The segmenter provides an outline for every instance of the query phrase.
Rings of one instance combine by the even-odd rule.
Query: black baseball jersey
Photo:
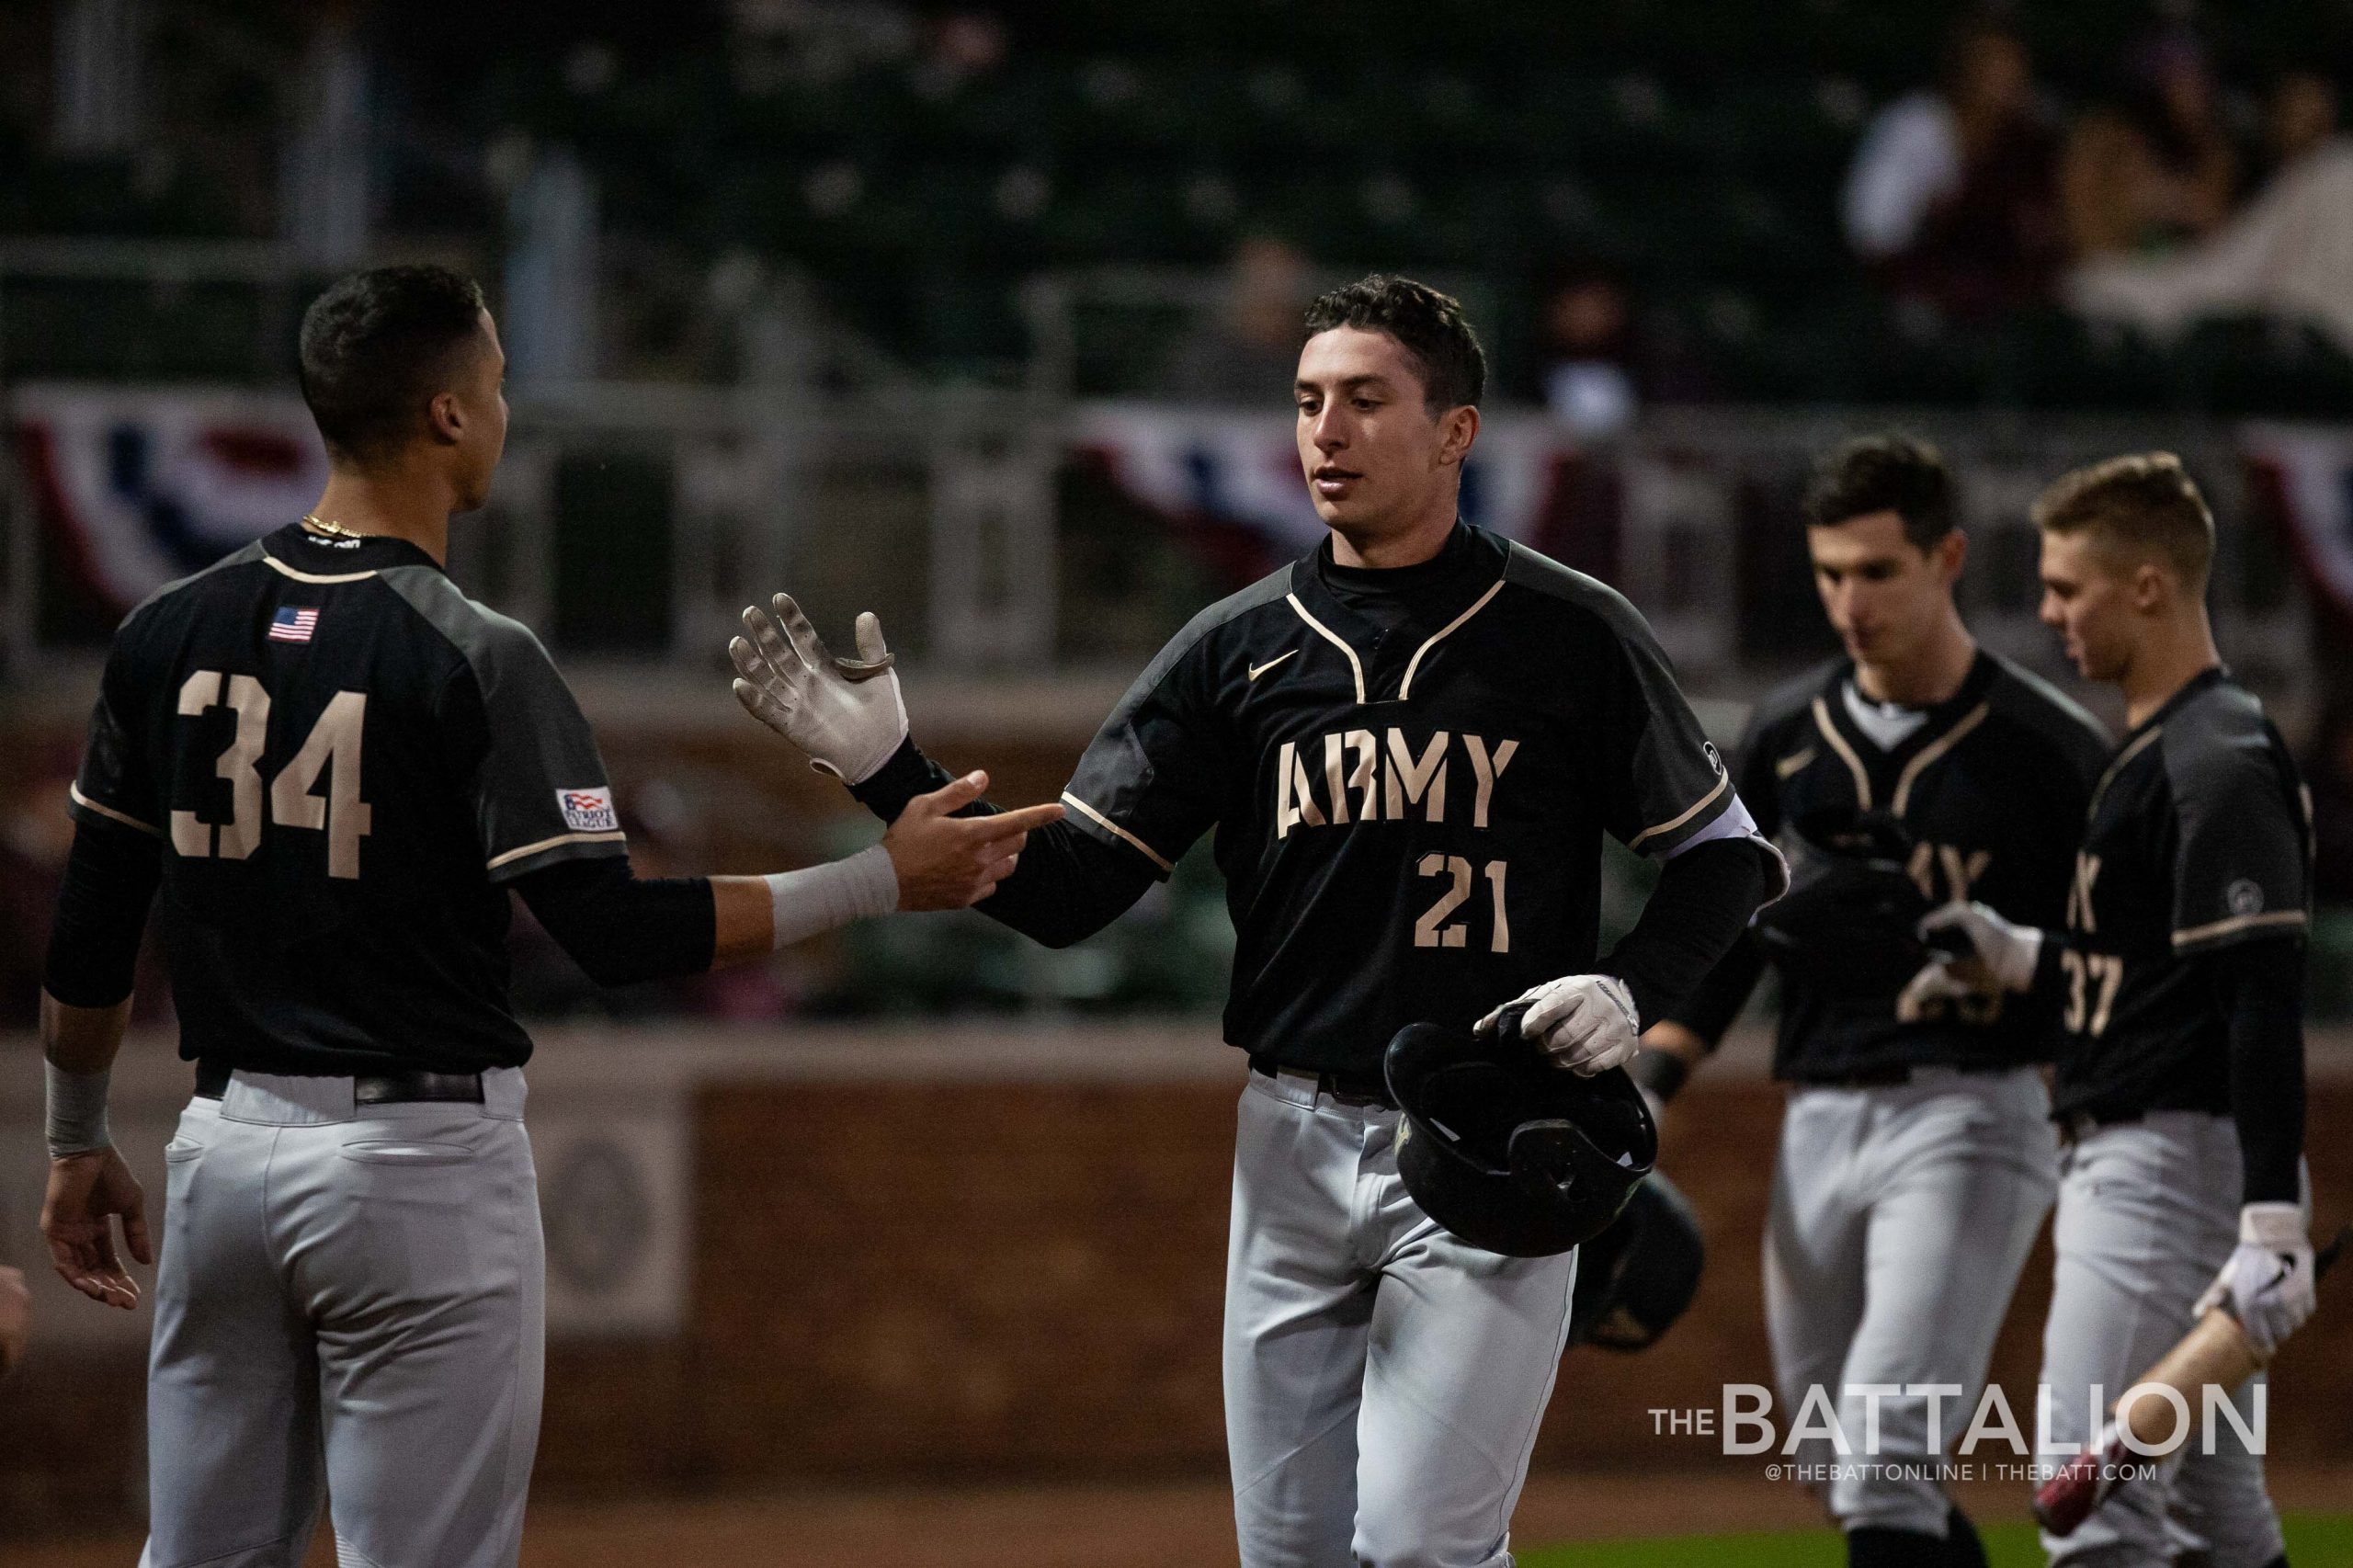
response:
[[[164,843],[160,908],[185,1055],[261,1071],[347,1074],[399,1063],[451,1072],[521,1063],[531,1045],[507,1006],[506,881],[560,860],[626,854],[603,766],[584,715],[529,630],[466,598],[424,551],[402,540],[331,539],[291,525],[164,591],[133,611],[116,634],[73,798],[80,822],[154,835]]]
[[[2217,667],[2195,678],[2126,737],[2098,785],[2082,838],[2066,909],[2066,943],[2057,953],[2066,1040],[2053,1092],[2055,1112],[2124,1117],[2153,1109],[2231,1110],[2227,1021],[2215,988],[2196,960],[2238,943],[2306,934],[2313,852],[2309,800],[2290,755],[2256,698]]]
[[[1885,813],[1910,832],[1908,872],[1928,903],[1973,898],[2022,923],[2049,926],[2063,916],[2075,844],[2091,792],[2108,755],[2108,735],[2090,715],[2029,671],[1982,649],[1959,690],[1893,746],[1883,746],[1858,723],[1846,699],[1855,666],[1843,659],[1776,689],[1756,709],[1742,744],[1735,775],[1744,801],[1789,858],[1795,887],[1820,871],[1823,854],[1793,831],[1793,824],[1861,812]],[[1985,1067],[2051,1061],[2056,1047],[2055,1006],[2044,998],[2007,996],[1933,1008],[1921,1017],[1898,1017],[1899,984],[1842,987],[1791,965],[1784,969],[1774,1072],[1783,1080],[1824,1082],[1927,1065]],[[1745,998],[1757,968],[1753,955],[1722,1019]]]
[[[1415,1020],[1465,1026],[1534,983],[1596,966],[1601,834],[1655,855],[1670,852],[1710,826],[1735,800],[1729,776],[1690,711],[1645,623],[1622,597],[1599,583],[1483,531],[1460,527],[1442,555],[1412,572],[1413,588],[1375,619],[1333,565],[1328,546],[1199,615],[1147,667],[1087,749],[1063,799],[1072,824],[1163,873],[1212,824],[1237,937],[1225,1039],[1262,1058],[1305,1069],[1371,1072],[1394,1032]]]

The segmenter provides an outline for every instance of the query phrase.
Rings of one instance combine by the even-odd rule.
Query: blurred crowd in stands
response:
[[[2287,67],[2256,90],[2222,81],[2197,33],[2178,24],[2143,39],[2120,64],[2110,91],[2063,108],[2037,81],[2029,43],[2008,24],[1986,19],[1963,26],[1949,40],[1935,83],[1881,108],[1865,131],[1842,192],[1846,237],[1886,288],[1907,301],[1962,322],[2056,298],[2083,312],[2171,332],[2208,313],[2269,312],[2314,320],[2353,347],[2353,144],[2339,137],[2336,85],[2315,66]]]
[[[1949,32],[1932,80],[1881,105],[1863,121],[1838,192],[1837,225],[1862,275],[1893,303],[1899,334],[1925,341],[2024,317],[2044,326],[2052,311],[2165,344],[2201,322],[2257,319],[2325,335],[2338,354],[2353,355],[2353,142],[2340,131],[2337,82],[2315,62],[2279,66],[2262,82],[2224,81],[2196,29],[2170,21],[2125,50],[2105,85],[2066,98],[2038,78],[2030,42],[2004,12],[1976,12]],[[1705,356],[1688,352],[1644,292],[1659,267],[1601,249],[1580,253],[1539,263],[1527,370],[1510,390],[1540,399],[1574,432],[1604,437],[1625,428],[1643,402],[1709,401],[1728,390]],[[1228,403],[1279,386],[1298,309],[1320,277],[1303,244],[1269,231],[1248,235],[1233,252],[1226,300],[1184,339],[1152,390],[1189,400]],[[1736,336],[1740,306],[1733,296],[1715,302],[1719,326]]]
[[[2331,74],[2353,40],[2353,14],[2318,0],[2120,0],[1964,19],[1950,0],[1813,0],[1802,12],[1712,0],[1446,7],[1363,0],[1335,28],[1312,8],[1220,0],[1173,7],[882,0],[688,0],[655,9],[534,0],[492,8],[463,30],[404,25],[400,6],[51,0],[0,9],[0,233],[276,238],[324,267],[392,244],[467,260],[532,302],[509,324],[518,375],[865,383],[891,367],[916,379],[1027,382],[1039,324],[1024,286],[1041,276],[1125,270],[1131,304],[1156,277],[1236,267],[1235,306],[1199,330],[1257,337],[1293,273],[1407,266],[1456,286],[1486,322],[1503,391],[1606,432],[1639,401],[1886,402],[2309,414],[2353,396],[2352,180]],[[1228,397],[1233,355],[1174,352],[1183,312],[1148,351],[1084,362],[1077,392]],[[20,285],[8,343],[17,374],[85,369],[101,341]],[[131,363],[205,335],[166,329],[123,345]],[[2200,346],[2196,322],[2279,322]]]

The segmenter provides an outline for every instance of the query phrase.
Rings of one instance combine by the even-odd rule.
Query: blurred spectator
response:
[[[2076,258],[2168,251],[2212,233],[2227,220],[2237,187],[2238,162],[2220,109],[2218,91],[2205,52],[2192,34],[2176,29],[2141,44],[2129,62],[2127,92],[2117,105],[2090,109],[2079,118],[2068,140],[2060,176],[2067,237]]]
[[[985,10],[951,10],[932,20],[926,28],[922,56],[913,74],[916,90],[926,97],[944,98],[972,82],[987,77],[1005,64],[1009,51],[1005,24],[997,16]]]
[[[5,1377],[22,1358],[29,1338],[31,1313],[30,1299],[22,1272],[15,1267],[0,1267],[0,1377]]]
[[[2268,117],[2268,155],[2275,172],[2260,194],[2207,242],[2180,256],[2148,258],[2112,256],[2086,261],[2067,281],[2066,301],[2083,314],[2130,323],[2154,335],[2167,335],[2203,317],[2255,313],[2312,323],[2353,354],[2353,142],[2337,133],[2336,90],[2326,79],[2307,71],[2284,74],[2274,90]]]
[[[1964,25],[1948,41],[1938,87],[1911,94],[1884,108],[1865,131],[1842,198],[1846,232],[1854,249],[1895,290],[1966,319],[2033,300],[2046,290],[2059,256],[2055,178],[2056,141],[2036,99],[2030,57],[2020,37],[2003,23],[1982,20]]]
[[[1313,291],[1312,266],[1304,254],[1285,239],[1259,233],[1242,240],[1231,261],[1224,296],[1211,320],[1197,324],[1175,347],[1160,378],[1160,391],[1188,403],[1262,403],[1287,396],[1295,378],[1302,332],[1302,315]]]
[[[1631,308],[1626,290],[1618,278],[1597,270],[1568,274],[1551,290],[1545,301],[1540,324],[1545,359],[1543,396],[1553,419],[1579,437],[1604,438],[1619,434],[1631,422],[1639,402],[1631,370]]]

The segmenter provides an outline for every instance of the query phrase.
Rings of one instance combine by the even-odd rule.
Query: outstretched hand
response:
[[[140,1289],[119,1259],[114,1240],[114,1221],[119,1216],[125,1247],[140,1265],[153,1263],[142,1187],[112,1146],[53,1158],[40,1224],[59,1275],[90,1299],[129,1311],[138,1305]]]
[[[882,838],[899,882],[901,911],[961,909],[987,898],[1014,869],[1029,831],[1062,819],[1064,808],[1051,802],[989,815],[958,817],[952,814],[980,799],[987,788],[987,774],[975,771],[910,801]]]
[[[747,636],[733,639],[728,649],[738,676],[732,687],[739,701],[756,717],[808,754],[813,767],[853,784],[864,781],[886,763],[908,735],[908,722],[892,659],[875,614],[860,613],[856,631],[859,659],[835,657],[790,595],[778,594],[769,608],[749,607],[742,614]]]

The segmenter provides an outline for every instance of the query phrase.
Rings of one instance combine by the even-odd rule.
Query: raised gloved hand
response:
[[[855,623],[859,660],[835,657],[790,595],[778,594],[769,611],[756,606],[744,610],[743,620],[750,638],[733,639],[728,649],[739,676],[732,689],[749,711],[808,755],[813,767],[855,785],[879,771],[905,740],[909,727],[893,664],[874,613],[861,613]]]
[[[2239,1243],[2218,1276],[2192,1309],[2196,1318],[2217,1306],[2226,1306],[2241,1325],[2252,1346],[2266,1358],[2310,1316],[2315,1306],[2314,1252],[2300,1204],[2265,1201],[2242,1208]]]
[[[1531,988],[1511,1003],[1494,1009],[1474,1026],[1479,1034],[1494,1030],[1506,1007],[1523,1003],[1528,1005],[1520,1024],[1520,1035],[1539,1044],[1554,1064],[1588,1076],[1628,1062],[1640,1048],[1641,1024],[1630,990],[1622,980],[1608,975],[1585,974],[1560,978]]]
[[[2038,928],[2014,924],[1983,903],[1954,901],[1924,916],[1917,926],[1922,938],[1932,942],[1941,933],[1959,937],[1969,951],[1955,961],[1973,958],[2002,990],[2021,993],[2031,990],[2045,933]]]
[[[1911,1022],[1945,1016],[1948,1010],[1964,1003],[1999,996],[2002,989],[1975,960],[1957,960],[1939,954],[1932,957],[1915,972],[1898,995],[1894,1013],[1899,1021]]]

